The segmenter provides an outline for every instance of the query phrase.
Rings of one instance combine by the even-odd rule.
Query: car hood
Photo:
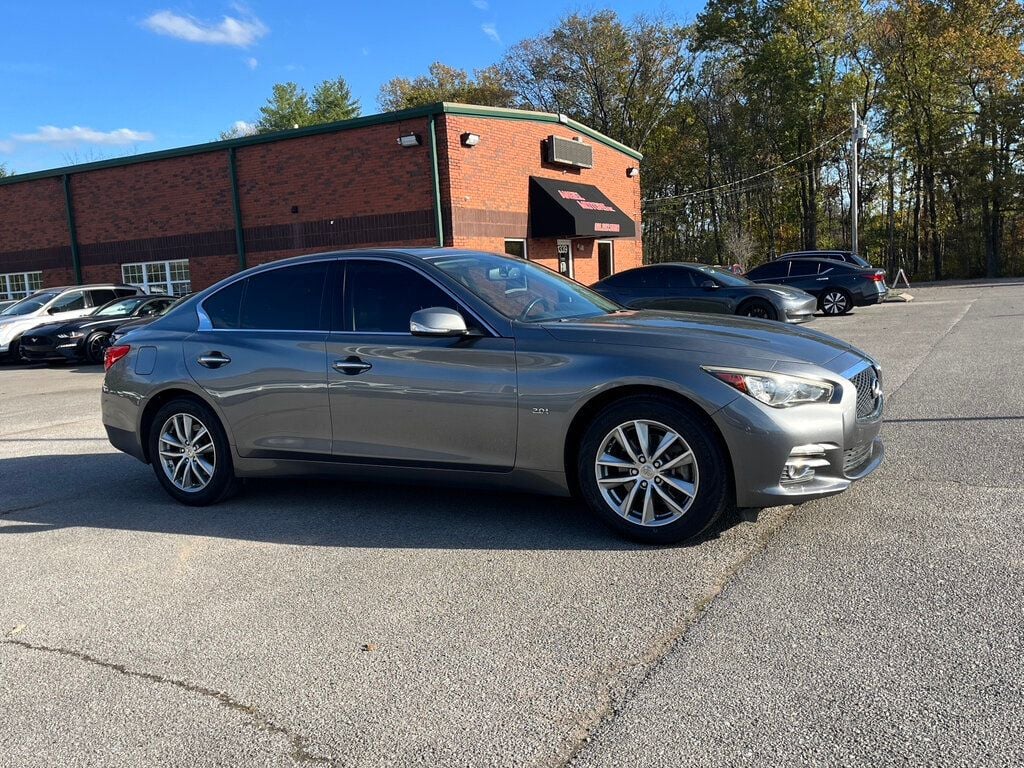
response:
[[[611,314],[542,324],[553,337],[564,342],[615,344],[650,347],[708,353],[718,359],[732,357],[754,357],[771,360],[822,365],[850,352],[866,357],[863,353],[847,343],[817,331],[770,321],[739,317],[676,312],[622,311]]]

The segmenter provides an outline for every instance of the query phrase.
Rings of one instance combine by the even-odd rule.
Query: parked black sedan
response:
[[[838,315],[848,313],[853,307],[870,305],[882,302],[889,291],[884,281],[885,271],[875,268],[863,268],[852,264],[828,259],[812,258],[790,258],[773,261],[759,266],[746,273],[747,278],[757,283],[779,284],[798,288],[815,296],[822,311],[828,315]]]
[[[635,268],[608,277],[590,286],[593,290],[627,308],[638,309],[685,311],[738,315],[794,323],[801,323],[813,319],[816,303],[814,297],[796,288],[773,285],[756,285],[749,280],[719,267],[695,263],[672,262]]]
[[[20,347],[22,357],[29,361],[86,361],[90,363],[101,363],[112,331],[128,319],[157,316],[176,300],[172,297],[163,295],[159,296],[140,295],[115,300],[103,305],[87,316],[68,321],[38,326],[26,332],[22,337]]]
[[[135,329],[147,325],[168,312],[172,308],[192,295],[193,294],[189,293],[174,298],[172,302],[157,312],[146,316],[123,320],[110,334],[109,345],[116,345],[122,336]]]

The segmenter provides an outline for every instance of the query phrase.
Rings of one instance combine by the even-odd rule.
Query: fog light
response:
[[[802,484],[812,480],[815,476],[815,468],[829,466],[829,462],[825,455],[827,449],[837,447],[830,444],[809,444],[793,447],[788,459],[783,468],[779,484],[786,485]]]

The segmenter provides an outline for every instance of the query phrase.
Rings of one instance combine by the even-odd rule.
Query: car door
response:
[[[785,284],[813,294],[821,290],[827,280],[823,281],[818,272],[820,262],[815,260],[792,259],[790,263],[790,270]]]
[[[331,456],[331,423],[327,389],[325,341],[327,318],[323,305],[329,260],[273,268],[232,283],[201,302],[199,330],[184,341],[185,363],[192,377],[222,412],[239,453],[241,457],[299,459]]]
[[[514,467],[517,424],[517,389],[514,339],[497,336],[489,331],[450,293],[421,270],[401,261],[349,256],[333,285],[335,310],[327,345],[330,410],[333,427],[333,450],[338,459],[378,464],[503,471]],[[411,313],[429,307],[445,307],[460,312],[476,335],[455,337],[414,336],[410,331]]]

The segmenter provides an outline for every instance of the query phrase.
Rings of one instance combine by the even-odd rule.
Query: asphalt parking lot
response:
[[[850,340],[879,358],[885,371],[887,460],[878,472],[838,498],[732,516],[699,545],[648,549],[618,540],[571,502],[516,495],[319,482],[262,481],[214,509],[184,509],[166,498],[148,467],[111,449],[99,421],[98,368],[0,368],[0,766],[283,765],[430,766],[1022,765],[1024,757],[1024,281],[914,288],[915,300],[816,320],[813,327]]]

